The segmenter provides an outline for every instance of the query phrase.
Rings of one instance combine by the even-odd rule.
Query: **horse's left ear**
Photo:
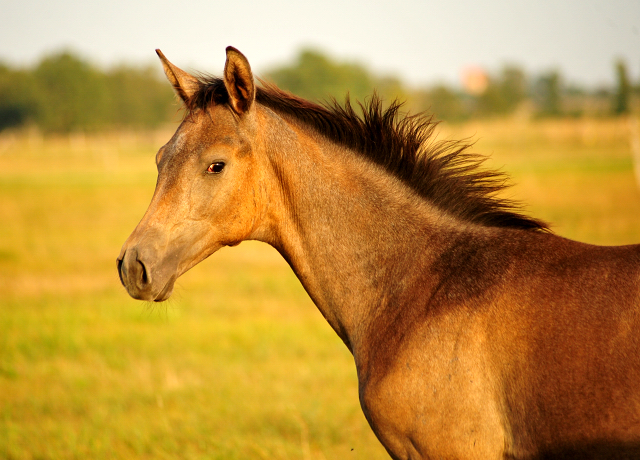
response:
[[[248,111],[255,99],[255,85],[251,68],[247,59],[243,54],[233,47],[229,46],[226,50],[227,59],[225,64],[224,73],[224,83],[229,95],[229,100],[234,111],[240,115]]]

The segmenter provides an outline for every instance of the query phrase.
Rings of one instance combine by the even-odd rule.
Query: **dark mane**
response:
[[[363,115],[358,115],[347,98],[344,105],[338,104],[335,100],[325,105],[318,105],[281,90],[274,85],[261,81],[262,85],[257,88],[256,101],[278,113],[303,123],[335,142],[343,145],[363,155],[403,181],[419,194],[439,208],[463,220],[487,226],[537,230],[549,230],[546,223],[520,214],[518,203],[497,197],[498,193],[508,188],[506,176],[499,172],[480,169],[485,158],[469,152],[470,144],[462,141],[436,140],[434,133],[437,123],[432,118],[421,115],[399,117],[401,104],[395,101],[387,109],[383,109],[381,100],[375,93],[367,104],[358,103]],[[200,76],[201,87],[187,103],[187,114],[214,104],[225,104],[228,100],[228,95],[223,81],[217,77]]]

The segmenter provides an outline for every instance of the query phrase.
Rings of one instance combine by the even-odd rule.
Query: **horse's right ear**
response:
[[[170,63],[163,53],[158,49],[155,49],[162,63],[165,74],[167,78],[180,98],[186,103],[199,88],[200,86],[198,79]]]

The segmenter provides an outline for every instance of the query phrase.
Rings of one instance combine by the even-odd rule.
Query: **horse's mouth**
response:
[[[173,291],[175,280],[176,279],[172,277],[167,283],[163,289],[156,297],[153,301],[156,302],[162,302],[168,299],[171,295]]]

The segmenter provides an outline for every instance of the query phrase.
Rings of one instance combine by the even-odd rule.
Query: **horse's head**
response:
[[[208,89],[200,80],[176,67],[158,50],[166,75],[178,95],[187,106],[188,114],[170,141],[159,150],[156,156],[158,178],[153,198],[143,218],[124,244],[117,261],[121,281],[131,296],[137,299],[156,301],[166,300],[172,292],[175,280],[182,274],[223,246],[236,244],[252,236],[257,226],[260,195],[260,168],[256,167],[255,151],[259,148],[256,143],[255,85],[250,66],[245,57],[234,48],[228,47],[223,81],[219,83],[218,92],[210,83]]]

